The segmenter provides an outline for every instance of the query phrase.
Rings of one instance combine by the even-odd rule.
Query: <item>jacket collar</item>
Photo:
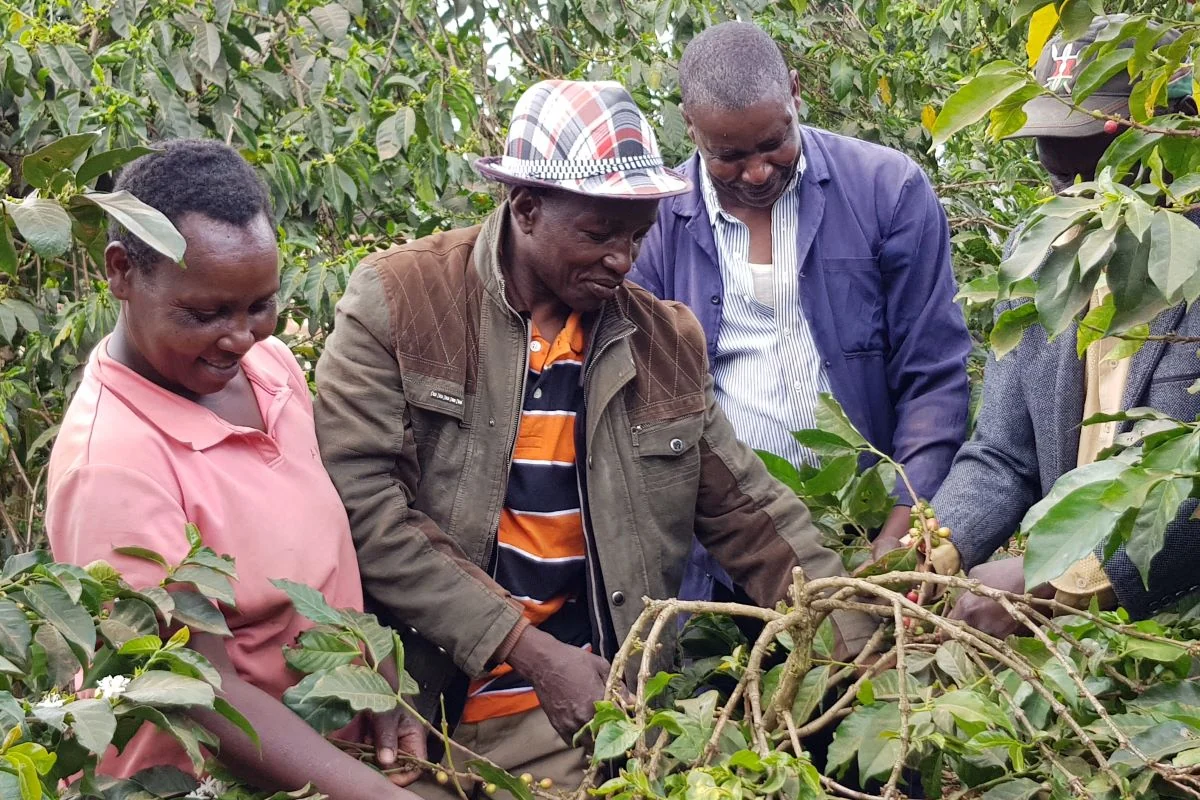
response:
[[[110,391],[135,413],[168,437],[196,451],[202,451],[220,443],[230,436],[247,431],[225,421],[208,409],[155,384],[109,356],[107,346],[110,337],[105,337],[92,352],[87,369],[105,389]],[[263,419],[270,431],[280,406],[291,395],[286,368],[267,353],[265,344],[259,342],[242,358],[242,368],[252,383],[275,397]]]

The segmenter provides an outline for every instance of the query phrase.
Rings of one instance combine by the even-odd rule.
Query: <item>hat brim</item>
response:
[[[690,181],[680,173],[664,167],[632,170],[580,179],[554,180],[543,180],[514,175],[502,166],[502,157],[490,156],[476,159],[472,166],[484,178],[512,186],[524,186],[562,190],[586,196],[616,199],[661,199],[686,193],[692,189]]]
[[[1103,133],[1106,120],[1098,119],[1083,111],[1077,110],[1063,100],[1041,94],[1029,101],[1023,108],[1028,118],[1025,124],[1017,131],[1003,138],[1008,139],[1038,137],[1082,138]],[[1118,114],[1124,116],[1128,115],[1129,96],[1094,93],[1078,104],[1083,109],[1107,115]]]

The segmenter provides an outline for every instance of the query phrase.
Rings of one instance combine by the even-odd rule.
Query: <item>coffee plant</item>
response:
[[[141,548],[119,548],[125,555],[150,560],[165,568],[166,576],[157,586],[132,588],[111,564],[99,560],[84,567],[54,562],[44,550],[11,556],[0,571],[0,797],[13,800],[89,797],[119,800],[126,798],[213,797],[246,800],[267,797],[210,776],[202,748],[217,744],[214,736],[187,714],[192,709],[211,709],[256,738],[247,720],[220,695],[221,675],[203,655],[187,647],[192,630],[226,636],[230,633],[215,602],[232,603],[230,580],[237,579],[233,560],[204,546],[194,526],[188,526],[189,553],[178,565],[169,565],[161,555]],[[202,782],[168,766],[151,767],[122,781],[96,773],[98,762],[110,746],[121,749],[146,725],[167,733],[183,748]],[[307,791],[272,795],[271,800],[317,796]]]

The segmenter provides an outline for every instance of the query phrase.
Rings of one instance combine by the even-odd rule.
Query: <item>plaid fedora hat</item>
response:
[[[1129,16],[1125,14],[1098,15],[1084,34],[1075,40],[1065,41],[1060,32],[1045,45],[1033,73],[1039,84],[1058,96],[1038,95],[1023,106],[1028,118],[1020,130],[1004,138],[1046,137],[1077,138],[1103,133],[1105,121],[1085,112],[1092,111],[1107,115],[1128,116],[1132,87],[1127,70],[1121,69],[1078,105],[1085,111],[1074,110],[1069,106],[1076,81],[1085,68],[1095,61],[1094,57],[1082,58],[1087,48],[1099,39],[1114,36]],[[1175,97],[1178,91],[1190,91],[1190,65],[1172,77],[1168,87],[1170,97]],[[1156,47],[1162,47],[1179,39],[1179,31],[1164,29]],[[1133,48],[1133,38],[1118,43],[1117,48]]]
[[[679,173],[664,167],[654,132],[626,89],[617,82],[541,81],[526,90],[516,104],[507,138],[505,155],[479,158],[473,165],[482,176],[507,184],[555,188],[591,196],[633,199],[658,199],[688,192],[692,185]]]

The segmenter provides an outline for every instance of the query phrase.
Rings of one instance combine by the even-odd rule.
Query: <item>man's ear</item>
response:
[[[527,235],[531,233],[534,225],[542,211],[542,197],[541,193],[529,187],[521,186],[512,187],[509,198],[510,209],[514,221],[521,232]]]
[[[129,259],[127,250],[124,244],[118,241],[108,243],[104,253],[105,270],[111,294],[119,300],[128,300],[133,282],[137,279],[136,268]]]
[[[795,70],[790,70],[789,75],[789,88],[791,96],[795,102],[798,110],[801,106],[802,101],[800,93],[798,72]]]
[[[685,124],[685,130],[689,139],[694,145],[698,146],[694,131],[694,124],[686,106],[681,106],[680,109],[682,118]]]

